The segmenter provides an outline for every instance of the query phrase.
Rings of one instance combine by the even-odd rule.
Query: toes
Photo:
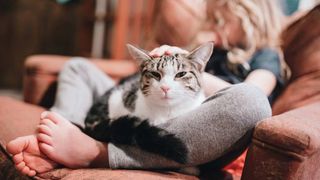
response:
[[[27,175],[30,171],[30,168],[26,166],[22,169],[21,173],[22,171],[22,175],[23,174]]]
[[[20,171],[22,171],[25,166],[26,168],[25,161],[24,163],[23,161],[15,165],[16,169]]]
[[[56,124],[57,124],[64,120],[64,118],[60,115],[58,113],[47,111],[43,112],[41,115],[41,119],[48,119],[50,120]]]
[[[39,143],[40,150],[46,155],[50,158],[50,157],[52,154],[54,150],[54,148],[52,146],[45,143]]]
[[[56,155],[55,152],[54,148],[50,145],[43,143],[39,143],[40,150],[49,158],[53,160],[55,160]]]
[[[50,128],[52,128],[56,127],[56,124],[52,121],[49,119],[41,119],[40,121],[40,125],[44,125]]]
[[[37,136],[38,141],[49,145],[52,145],[52,137],[47,135],[47,134],[42,133],[38,133]]]
[[[46,134],[50,136],[52,136],[52,130],[47,126],[43,124],[40,124],[38,127],[38,133],[41,133]]]
[[[45,111],[41,113],[40,116],[41,119],[47,118],[47,116],[49,112],[50,111]]]
[[[21,153],[14,155],[12,158],[15,164],[18,164],[22,162],[24,158],[23,159],[23,154]]]
[[[36,171],[34,170],[30,170],[28,174],[26,175],[33,177],[31,176],[35,176],[36,175]]]

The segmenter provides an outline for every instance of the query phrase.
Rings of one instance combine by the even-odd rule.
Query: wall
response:
[[[90,55],[92,29],[94,17],[94,1],[75,1],[71,4],[61,5],[52,0],[17,0],[13,1],[5,0],[0,0],[0,89],[5,88],[21,89],[22,84],[23,62],[27,56],[34,54],[50,54],[86,56]]]

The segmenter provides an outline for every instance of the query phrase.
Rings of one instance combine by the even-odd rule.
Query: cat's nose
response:
[[[167,93],[170,89],[170,87],[168,86],[163,85],[159,88],[161,88],[163,92]]]

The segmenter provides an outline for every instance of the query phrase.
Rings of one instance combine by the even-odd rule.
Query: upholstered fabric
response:
[[[320,20],[320,4],[310,12],[300,19],[289,26],[282,34],[283,43],[282,47],[284,52],[284,58],[291,70],[292,75],[287,86],[282,93],[273,106],[273,114],[279,114],[287,111],[291,109],[299,107],[315,102],[320,101]]]
[[[20,180],[31,179],[22,175],[14,168],[13,163],[9,156],[5,151],[4,147],[9,141],[19,136],[27,135],[35,132],[35,128],[39,121],[40,114],[44,109],[38,106],[27,104],[13,99],[8,97],[0,97],[0,145],[0,180],[8,180],[15,179]]]
[[[319,71],[313,72],[297,78],[290,83],[285,89],[282,94],[278,97],[277,101],[273,104],[273,114],[276,115],[280,114],[289,110],[292,109],[304,106],[305,105],[320,101],[320,68]],[[319,55],[318,61],[320,64],[320,57]]]
[[[284,52],[284,58],[291,70],[292,74],[291,80],[294,80],[306,74],[313,73],[311,72],[319,71],[320,67],[320,60],[319,62],[320,54],[320,12],[320,4],[304,16],[299,19],[293,23],[283,31],[282,36],[282,48]]]
[[[132,170],[121,170],[99,169],[82,169],[72,170],[64,168],[62,169],[58,169],[47,173],[41,174],[38,177],[45,179],[61,179],[65,180],[86,179],[95,179],[100,180],[98,179],[111,180],[126,180],[130,179],[139,180],[147,180],[151,179],[164,180],[176,179],[185,180],[198,180],[198,178],[193,176],[185,175],[173,172],[154,172],[150,171]]]
[[[262,121],[257,125],[254,134],[253,142],[249,149],[248,154],[252,154],[246,159],[246,163],[243,175],[244,180],[253,177],[256,179],[288,179],[292,180],[299,179],[320,179],[319,161],[320,159],[320,102],[317,103],[302,107]]]
[[[260,127],[254,132],[254,137],[259,140],[269,144],[273,144],[279,148],[286,150],[305,156],[311,155],[315,153],[320,147],[320,102],[313,104],[299,108],[299,110],[293,110],[260,122],[257,126]]]
[[[0,109],[0,142],[3,147],[10,141],[16,138],[16,137],[28,135],[36,132],[36,127],[39,122],[40,118],[40,114],[45,109],[35,105],[27,104],[23,102],[18,101],[8,97],[1,97],[0,95],[0,100],[1,104]]]

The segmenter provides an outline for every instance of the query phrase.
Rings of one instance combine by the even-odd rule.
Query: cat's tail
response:
[[[183,164],[187,163],[187,155],[188,151],[185,144],[173,134],[170,133],[165,130],[155,126],[150,125],[149,120],[142,120],[138,117],[124,116],[118,119],[111,122],[109,128],[109,142],[116,144],[132,145],[137,146],[143,150],[156,154],[160,155],[169,159],[177,162]]]

